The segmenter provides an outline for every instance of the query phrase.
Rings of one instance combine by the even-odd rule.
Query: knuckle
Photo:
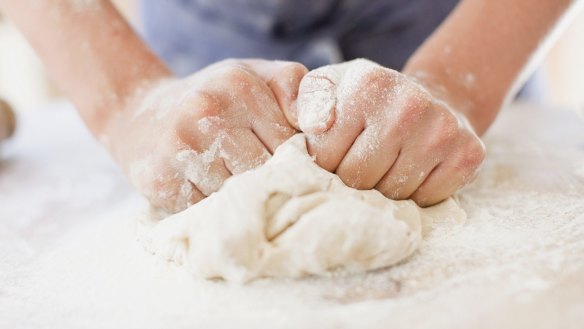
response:
[[[426,97],[419,95],[413,95],[405,98],[400,110],[399,115],[400,122],[404,125],[408,126],[414,124],[420,120],[432,107],[432,102]]]
[[[382,66],[372,61],[365,59],[356,59],[347,63],[347,76],[350,76],[360,78],[366,78],[371,76],[375,76],[386,75],[393,71]]]
[[[411,198],[417,205],[421,207],[425,207],[429,205],[429,196],[425,193],[420,191],[416,191],[411,197]]]
[[[376,185],[375,188],[386,197],[393,200],[401,200],[402,190],[403,184],[401,184],[397,181],[390,177],[385,178]]]
[[[294,62],[288,62],[284,69],[286,73],[286,75],[289,75],[296,78],[305,76],[308,72],[308,70],[305,66],[300,63]]]
[[[193,103],[196,110],[196,119],[200,119],[218,116],[221,114],[221,110],[222,108],[220,99],[216,96],[212,94],[205,92],[198,92],[193,98]]]
[[[449,132],[458,130],[460,126],[459,121],[456,115],[449,111],[447,112],[442,114],[440,117],[441,130],[448,131],[450,131]]]
[[[387,198],[392,200],[396,200],[398,199],[398,195],[395,191],[391,189],[386,186],[381,186],[379,185],[374,188]]]
[[[370,109],[377,107],[381,105],[386,107],[392,95],[395,84],[395,79],[391,70],[378,66],[374,66],[364,71],[353,74],[350,72],[345,75],[343,83],[346,89],[351,91],[345,95],[346,100],[358,99]]]
[[[475,136],[475,140],[471,143],[469,144],[467,152],[468,157],[471,159],[475,167],[479,166],[483,163],[486,156],[486,150],[484,145],[481,140],[476,137]]]
[[[447,147],[453,145],[458,138],[460,138],[459,127],[458,122],[455,116],[450,114],[443,114],[433,123],[435,132],[430,143],[431,147]]]
[[[144,161],[136,161],[130,168],[130,178],[132,182],[137,188],[140,191],[150,200],[161,202],[160,201],[168,199],[174,194],[172,180],[167,173],[162,173],[158,170],[161,168],[161,164],[142,162]]]
[[[411,199],[419,205],[417,206],[424,207],[429,207],[437,204],[443,201],[452,195],[433,195],[424,191],[418,191],[412,195]]]
[[[253,76],[247,69],[240,65],[233,64],[231,65],[227,65],[225,69],[221,73],[221,79],[226,82],[231,86],[229,87],[234,87],[238,89],[242,89],[247,86],[251,84],[253,80]]]
[[[361,177],[357,175],[344,175],[340,174],[339,176],[341,179],[346,185],[355,189],[362,190],[367,190],[373,188],[372,184],[368,183]]]
[[[208,133],[221,127],[223,123],[229,108],[228,100],[221,96],[206,92],[198,92],[190,98],[188,106],[174,115],[169,123],[171,129],[173,129],[174,134],[166,134],[167,138],[164,141],[164,145],[175,145],[177,141],[181,141],[187,144],[192,144],[193,139],[197,132]]]
[[[143,180],[140,189],[145,197],[156,207],[161,208],[173,213],[182,210],[187,207],[192,194],[192,188],[191,184],[175,171],[168,170],[158,173],[154,172]]]
[[[233,66],[237,65],[237,64],[239,61],[233,58],[227,58],[229,59],[224,59],[217,62],[211,65],[222,66],[229,65]]]
[[[434,134],[428,142],[428,147],[427,151],[445,150],[450,148],[454,144],[456,140],[456,136],[455,134],[443,131],[439,131]]]
[[[448,131],[441,130],[433,136],[429,144],[430,147],[434,149],[438,148],[441,149],[448,148],[454,144],[456,140],[456,134]]]
[[[463,148],[461,157],[457,164],[456,168],[468,172],[475,172],[481,165],[484,161],[486,154],[485,148],[483,143],[476,137],[471,137],[471,139]]]
[[[378,66],[377,64],[372,61],[369,60],[364,58],[358,58],[349,62],[349,64],[356,66],[363,67],[374,66]]]
[[[382,91],[388,91],[393,84],[393,76],[392,72],[388,69],[376,65],[371,67],[363,72],[359,78],[361,84],[370,88],[376,88]]]

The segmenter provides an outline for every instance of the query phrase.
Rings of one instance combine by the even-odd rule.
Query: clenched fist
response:
[[[132,182],[149,200],[154,206],[170,212],[177,212],[195,203],[218,190],[227,178],[263,164],[274,150],[297,131],[286,120],[283,110],[289,111],[296,98],[300,81],[307,71],[305,67],[297,63],[259,60],[227,60],[210,66],[185,79],[173,79],[158,82],[137,95],[105,131],[101,139],[109,148]]]
[[[485,151],[483,144],[463,116],[455,111],[444,101],[435,97],[431,92],[408,76],[366,60],[360,59],[340,64],[323,67],[306,74],[301,83],[296,107],[287,108],[287,116],[294,126],[307,134],[308,148],[320,166],[337,174],[349,186],[361,189],[377,189],[389,198],[400,200],[411,198],[422,206],[433,205],[447,198],[473,178],[484,159]]]

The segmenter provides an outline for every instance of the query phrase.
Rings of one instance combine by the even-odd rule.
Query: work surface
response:
[[[145,202],[130,188],[105,152],[92,140],[71,108],[63,104],[21,117],[19,136],[9,145],[5,145],[0,168],[0,328],[369,328],[584,328],[584,122],[573,113],[518,106],[506,109],[486,138],[488,157],[479,179],[459,193],[460,203],[469,215],[465,225],[438,225],[425,239],[419,251],[403,264],[365,275],[299,280],[261,280],[245,286],[231,285],[224,282],[195,280],[180,269],[145,252],[136,239],[135,220],[146,207]]]

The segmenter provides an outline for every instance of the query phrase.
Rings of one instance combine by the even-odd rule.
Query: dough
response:
[[[307,152],[304,135],[298,134],[278,148],[273,157],[263,166],[228,179],[221,190],[195,205],[162,221],[148,220],[142,223],[140,236],[148,250],[185,267],[199,278],[220,278],[230,281],[242,282],[261,277],[300,277],[308,275],[323,275],[331,271],[340,270],[351,273],[379,269],[395,264],[411,255],[421,243],[423,224],[428,228],[431,218],[454,216],[459,219],[464,217],[464,213],[452,199],[432,209],[421,209],[412,201],[391,201],[375,190],[361,191],[350,188],[343,184],[339,177],[317,166]]]

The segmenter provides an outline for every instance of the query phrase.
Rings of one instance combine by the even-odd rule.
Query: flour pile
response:
[[[452,199],[432,209],[421,209],[412,201],[391,201],[375,190],[361,191],[346,187],[340,178],[316,165],[308,154],[304,135],[298,134],[278,148],[274,156],[262,167],[236,176],[226,181],[222,189],[189,209],[158,222],[145,220],[140,234],[147,249],[179,264],[185,265],[199,278],[221,278],[231,281],[242,282],[261,277],[300,277],[308,275],[322,275],[332,271],[341,270],[346,273],[357,273],[391,266],[411,255],[422,241],[422,223],[429,225],[437,213],[455,218],[460,222],[465,219],[465,213]]]

